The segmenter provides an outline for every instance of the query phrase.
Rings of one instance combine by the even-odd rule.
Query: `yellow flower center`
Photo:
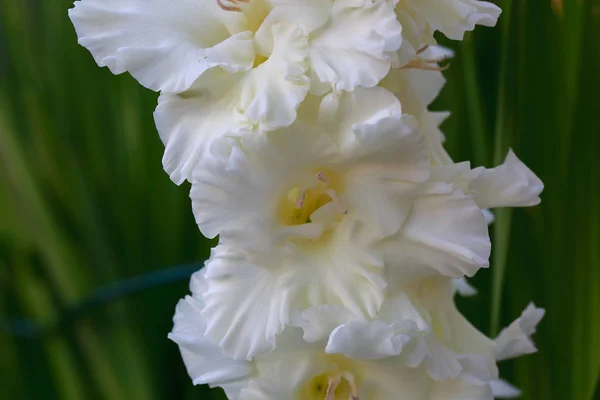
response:
[[[336,371],[319,375],[314,377],[306,384],[302,387],[298,394],[297,400],[359,400],[358,393],[358,389],[355,378],[350,372],[344,371]]]
[[[321,169],[316,172],[314,182],[312,186],[308,187],[295,186],[287,192],[286,196],[281,200],[278,212],[279,218],[284,225],[298,225],[312,222],[310,217],[314,212],[328,203],[332,202],[340,214],[346,214],[347,210],[342,205],[338,197],[338,191],[340,188],[340,183],[333,173],[329,171]]]

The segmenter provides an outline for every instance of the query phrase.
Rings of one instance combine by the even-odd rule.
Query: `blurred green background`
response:
[[[79,45],[66,12],[72,0],[2,0],[0,8],[0,399],[221,399],[220,394],[191,384],[175,345],[167,340],[176,301],[188,292],[186,278],[208,254],[211,244],[198,233],[190,208],[187,185],[175,187],[161,168],[162,146],[151,119],[158,95],[140,87],[129,75],[115,77],[105,68],[98,68],[89,53]],[[449,82],[432,109],[453,111],[444,127],[448,149],[456,160],[471,159],[475,165],[493,166],[502,160],[509,145],[547,184],[541,207],[499,211],[491,230],[494,246],[491,269],[481,271],[471,282],[481,290],[476,297],[458,300],[460,307],[480,330],[491,334],[517,317],[531,299],[548,311],[535,337],[540,353],[501,364],[503,376],[524,390],[523,399],[587,400],[600,395],[596,387],[600,368],[600,102],[600,4],[591,0],[524,0],[499,2],[505,11],[496,29],[479,28],[462,43],[439,40],[458,52],[446,74]]]

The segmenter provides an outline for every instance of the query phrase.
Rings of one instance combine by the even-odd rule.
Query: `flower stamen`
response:
[[[330,183],[329,179],[325,173],[324,171],[319,171],[316,176],[318,180],[319,180],[327,185]]]
[[[304,205],[304,199],[305,201],[307,189],[305,188],[304,188],[300,190],[296,203],[296,208],[299,209]]]
[[[419,48],[416,52],[417,56],[418,55],[424,52],[425,51],[429,48],[429,45],[424,45],[423,47]]]
[[[328,386],[326,391],[325,400],[336,400],[335,392],[338,387],[342,382],[342,378],[347,381],[350,387],[351,391],[350,395],[349,400],[359,400],[358,392],[358,388],[354,377],[351,373],[347,372],[342,372],[333,376],[329,376],[328,381]]]
[[[335,376],[330,376],[328,379],[328,386],[326,392],[325,399],[323,400],[335,400],[335,392],[337,388],[341,382],[341,378],[340,374]]]
[[[433,66],[429,64],[437,64],[442,62],[446,60],[445,56],[437,59],[424,59],[418,58],[409,62],[409,63],[400,68],[405,69],[417,69],[435,71],[444,71],[450,67],[449,63],[443,66]]]

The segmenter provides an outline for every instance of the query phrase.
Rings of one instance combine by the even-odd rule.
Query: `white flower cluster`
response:
[[[434,31],[458,40],[477,25],[494,26],[501,10],[493,4],[475,0],[80,0],[69,13],[82,45],[89,49],[98,64],[117,74],[127,71],[144,86],[161,92],[154,118],[165,147],[163,166],[175,183],[190,182],[193,211],[202,234],[220,238],[204,268],[191,278],[191,295],[178,302],[171,339],[178,344],[193,383],[222,387],[231,400],[390,400],[481,400],[518,395],[518,390],[498,378],[497,361],[536,351],[530,337],[544,312],[532,305],[493,341],[482,334],[459,313],[453,299],[455,292],[473,292],[464,279],[487,267],[491,246],[488,232],[489,208],[538,205],[543,183],[510,151],[503,164],[493,169],[472,168],[468,162],[454,163],[442,147],[443,136],[438,127],[447,114],[427,110],[444,84],[440,63],[450,52],[435,45]]]

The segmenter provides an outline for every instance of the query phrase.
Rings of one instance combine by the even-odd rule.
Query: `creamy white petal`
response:
[[[313,92],[322,93],[330,86],[338,90],[352,91],[357,87],[373,87],[386,75],[390,68],[393,54],[401,45],[401,27],[396,18],[392,9],[382,0],[336,0],[327,24],[311,34],[310,45],[310,56],[312,87]]]
[[[429,178],[429,159],[424,136],[418,130],[415,121],[409,116],[403,115],[397,100],[392,94],[382,88],[360,89],[350,93],[334,94],[327,95],[322,101],[320,113],[320,120],[338,144],[345,160],[351,164],[345,179],[350,206],[356,209],[360,217],[370,221],[374,221],[384,236],[394,234],[405,219],[415,192]]]
[[[151,89],[172,92],[178,92],[188,89],[199,76],[208,69],[218,66],[230,72],[249,70],[254,60],[254,51],[251,32],[241,32],[231,35],[221,17],[224,13],[214,2],[206,0],[197,1],[137,0],[85,0],[75,2],[75,7],[68,12],[77,31],[80,44],[89,49],[99,66],[106,66],[116,75],[127,71],[143,85]]]
[[[439,274],[450,277],[459,278],[465,275],[472,276],[482,267],[487,267],[491,246],[484,216],[472,199],[450,185],[439,183],[430,187],[428,193],[416,199],[405,224],[398,234],[387,240],[385,244],[386,262],[393,280],[406,283],[421,277]]]
[[[295,25],[301,29],[303,33],[308,36],[329,21],[332,4],[332,0],[303,0],[299,1],[281,0],[251,0],[253,1],[266,2],[272,8],[254,35],[255,42],[259,53],[265,56],[269,55],[273,48],[273,38],[270,32],[273,25],[282,22],[290,23]]]
[[[307,94],[310,82],[306,74],[308,67],[307,61],[308,49],[307,38],[297,26],[287,23],[277,23],[271,29],[274,44],[272,53],[266,61],[250,71],[244,81],[238,106],[240,112],[247,119],[249,124],[256,125],[262,130],[271,130],[290,125],[296,118],[296,110]]]
[[[192,278],[192,288],[195,292],[194,297],[189,296],[179,301],[176,308],[173,331],[169,334],[169,338],[178,344],[184,361],[189,374],[195,384],[227,385],[250,376],[252,369],[251,365],[243,361],[235,361],[226,357],[218,346],[213,345],[204,335],[206,328],[206,323],[201,314],[204,305],[201,298],[201,294],[205,287],[204,272],[200,271],[194,274]]]
[[[355,124],[362,124],[370,121],[374,122],[384,117],[395,117],[401,119],[403,112],[400,102],[393,94],[383,88],[377,87],[367,89],[363,88],[358,88],[354,91],[349,93],[343,93],[333,92],[323,97],[319,109],[319,124],[323,126],[326,131],[331,132],[333,137],[340,143],[340,147],[353,146],[354,139],[353,128]]]
[[[401,47],[397,53],[398,58],[394,67],[400,67],[405,65],[416,58],[418,50],[427,45],[435,45],[436,43],[431,29],[425,21],[414,17],[410,11],[399,6],[396,9],[397,18],[402,27],[402,35],[403,39]],[[393,1],[387,1],[393,6],[399,2],[395,0]]]
[[[381,320],[385,321],[390,324],[393,324],[400,321],[412,321],[420,331],[430,331],[430,324],[424,318],[419,309],[412,301],[408,295],[404,290],[390,286],[386,294],[386,298],[379,311],[378,316]]]
[[[482,171],[477,178],[470,183],[469,187],[474,194],[476,201],[481,208],[535,206],[541,202],[539,196],[544,187],[542,181],[520,160],[516,156],[512,150],[509,150],[508,154],[503,164],[495,168]]]
[[[256,354],[274,349],[276,337],[294,316],[300,315],[307,308],[325,304],[337,304],[360,316],[372,316],[376,314],[383,300],[385,284],[381,257],[373,243],[375,236],[359,221],[345,218],[323,246],[313,251],[291,250],[289,254],[269,254],[259,259],[244,251],[223,245],[217,247],[207,265],[208,289],[204,296],[206,304],[203,314],[207,321],[206,335],[221,346],[226,354],[236,359],[250,358]]]
[[[178,184],[190,179],[192,171],[205,154],[212,141],[227,134],[233,135],[248,129],[270,130],[289,125],[296,119],[296,109],[302,101],[308,90],[308,81],[304,74],[306,67],[302,61],[306,56],[306,39],[298,29],[290,25],[278,24],[273,26],[273,34],[276,39],[274,52],[265,62],[249,71],[232,74],[219,69],[211,69],[199,78],[190,91],[179,94],[163,94],[159,99],[159,104],[155,112],[155,121],[160,135],[166,147],[163,159],[163,166],[174,182]]]
[[[425,138],[416,128],[416,123],[407,116],[400,119],[394,118],[383,118],[372,124],[356,124],[354,128],[355,152],[361,159],[361,163],[347,174],[348,189],[347,195],[365,220],[374,221],[384,236],[394,235],[410,213],[411,203],[421,190],[422,184],[429,176],[428,164],[429,160]],[[359,155],[366,152],[364,156]]]
[[[460,364],[463,378],[474,384],[482,384],[498,376],[494,351],[495,343],[480,332],[457,310],[453,300],[455,293],[453,279],[439,277],[417,281],[406,288],[413,302],[430,325],[434,337],[428,338],[428,343],[432,340],[437,341],[445,349],[451,349],[455,354],[455,359]]]
[[[340,353],[352,358],[363,359],[379,359],[394,356],[398,356],[402,351],[405,345],[412,340],[414,336],[419,334],[416,330],[416,325],[412,321],[391,325],[385,322],[378,320],[369,322],[361,321],[355,321],[339,326],[333,330],[329,338],[325,351],[331,354]]]
[[[443,147],[445,138],[438,126],[449,116],[449,112],[431,112],[427,108],[438,95],[445,84],[445,79],[440,71],[404,67],[406,68],[393,68],[380,85],[393,93],[399,98],[404,112],[415,117],[418,122],[420,130],[424,133],[429,146],[431,160],[434,165],[442,165],[451,164],[452,160]],[[440,46],[429,46],[415,58],[432,67],[437,67],[442,60],[454,56],[451,51]]]
[[[439,127],[449,116],[450,112],[436,112],[424,111],[418,118],[420,128],[426,137],[428,142],[431,160],[433,165],[449,165],[453,163],[452,159],[444,147],[445,137]]]
[[[483,209],[482,211],[485,217],[486,221],[488,225],[492,224],[494,222],[495,218],[494,214],[488,209]]]
[[[440,71],[425,70],[416,68],[392,68],[380,85],[386,89],[394,93],[399,99],[402,105],[404,112],[416,116],[420,115],[428,105],[430,105],[440,92],[446,82],[445,78]]]
[[[165,152],[163,158],[163,166],[165,170],[177,185],[190,178],[193,169],[198,164],[213,141],[227,133],[232,133],[241,129],[236,123],[235,107],[237,86],[243,77],[243,73],[230,74],[218,69],[213,69],[204,74],[197,83],[212,82],[211,86],[204,88],[199,85],[198,89],[180,94],[161,94],[154,116],[155,122],[161,138],[165,146]]]
[[[501,379],[493,380],[489,382],[494,398],[517,398],[521,396],[522,392],[517,388],[505,381]]]
[[[303,311],[301,319],[296,323],[303,328],[304,334],[304,340],[311,343],[327,339],[333,330],[339,326],[362,319],[360,317],[341,306],[333,304],[326,304],[309,308]]]
[[[462,372],[462,366],[457,358],[457,354],[451,349],[441,344],[438,340],[430,336],[427,339],[427,346],[429,354],[425,362],[429,375],[435,380],[439,382],[455,378]]]
[[[275,349],[276,337],[289,321],[290,299],[293,295],[294,288],[280,283],[282,277],[275,272],[254,264],[250,261],[247,253],[230,247],[218,246],[205,266],[208,285],[203,297],[205,304],[202,314],[207,321],[206,336],[221,347],[226,355],[236,360],[251,359],[254,354]]]
[[[545,313],[544,309],[538,308],[532,303],[530,303],[519,318],[518,318],[506,328],[502,330],[495,340],[496,344],[495,353],[498,361],[517,357],[521,355],[535,353],[537,349],[531,339],[531,336],[535,333],[537,324],[541,321]]]

